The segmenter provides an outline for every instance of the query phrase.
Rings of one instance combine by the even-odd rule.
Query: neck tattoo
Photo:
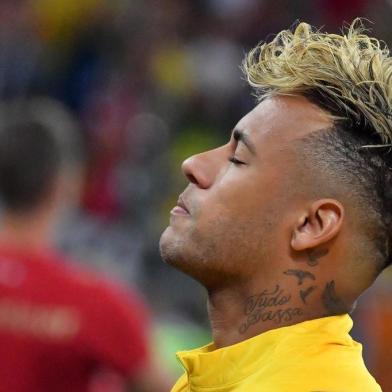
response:
[[[265,289],[261,293],[248,297],[245,302],[244,313],[246,317],[246,321],[241,324],[239,330],[240,335],[246,333],[250,327],[261,322],[272,322],[278,326],[284,323],[289,323],[296,318],[304,314],[304,309],[293,304],[292,294],[287,292],[277,283],[273,289]],[[308,305],[308,300],[312,293],[316,292],[318,286],[314,284],[317,280],[315,274],[309,271],[298,269],[289,269],[283,272],[284,275],[295,278],[299,287],[298,296],[304,306]],[[346,313],[349,309],[342,299],[337,295],[335,287],[335,280],[327,282],[321,295],[321,300],[322,304],[327,311],[326,316]],[[307,251],[308,258],[307,262],[308,266],[313,267],[317,266],[320,258],[328,254],[328,249],[314,249]]]
[[[242,334],[246,332],[251,326],[261,322],[265,322],[270,321],[278,325],[284,322],[289,322],[294,318],[303,314],[302,309],[297,307],[289,306],[292,299],[291,294],[285,293],[278,283],[273,290],[265,290],[258,294],[247,298],[245,305],[244,313],[247,318],[245,322],[240,326],[239,331]]]

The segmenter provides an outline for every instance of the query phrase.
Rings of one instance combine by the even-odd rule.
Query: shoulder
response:
[[[142,296],[137,289],[129,286],[120,280],[77,265],[72,261],[68,261],[61,263],[61,274],[65,282],[77,293],[83,294],[79,301],[85,301],[85,305],[96,308],[100,314],[104,315],[106,319],[111,316],[114,323],[119,318],[119,322],[123,322],[127,319],[132,318],[133,320],[137,317],[144,318],[148,318],[148,308]]]
[[[119,280],[97,271],[95,269],[84,266],[80,263],[68,257],[58,253],[52,252],[34,260],[34,265],[41,270],[46,270],[57,283],[72,286],[75,290],[90,291],[101,294],[102,298],[107,298],[114,301],[128,295],[132,297],[135,291],[129,288]]]
[[[76,306],[89,313],[96,311],[97,316],[102,314],[105,318],[112,316],[114,320],[118,319],[122,320],[130,315],[140,314],[140,317],[147,317],[147,306],[138,291],[125,285],[125,283],[88,268],[82,266],[75,261],[56,252],[48,252],[39,256],[32,256],[24,263],[30,270],[34,280],[37,284],[39,280],[46,281],[42,288],[47,292],[51,292],[53,296],[53,300],[60,301],[67,304]]]
[[[347,355],[339,355],[329,358],[317,358],[318,356],[302,360],[300,363],[291,365],[272,375],[266,379],[266,389],[270,388],[277,392],[289,390],[293,392],[307,391],[312,392],[320,391],[335,392],[381,392],[381,388],[366,368],[362,360],[352,356],[349,352]]]
[[[147,305],[137,290],[127,286],[119,281],[78,267],[73,264],[66,264],[67,281],[70,287],[75,289],[73,295],[75,305],[83,321],[82,336],[86,346],[90,347],[99,362],[117,370],[126,375],[130,376],[147,363],[149,357],[150,317]]]

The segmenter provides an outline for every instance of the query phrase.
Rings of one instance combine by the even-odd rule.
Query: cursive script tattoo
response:
[[[303,303],[306,304],[306,299],[308,295],[316,289],[316,286],[311,286],[306,289],[302,290],[300,290],[300,296]]]
[[[315,278],[314,274],[310,273],[311,272],[295,269],[290,269],[286,271],[283,273],[290,276],[294,276],[298,278],[298,285],[302,285],[305,278],[308,278],[312,280],[315,280]]]
[[[296,316],[302,315],[302,309],[294,307],[286,307],[282,309],[282,306],[288,304],[291,299],[291,294],[285,294],[283,288],[282,290],[278,284],[276,287],[271,291],[265,290],[260,294],[249,297],[246,301],[244,312],[247,317],[246,321],[240,326],[239,331],[242,334],[246,332],[249,327],[261,321],[272,321],[277,324],[279,324],[285,321],[291,321]]]
[[[310,266],[314,266],[318,265],[319,259],[320,258],[328,254],[329,250],[327,249],[310,249],[306,251],[308,256],[307,264]]]
[[[329,315],[334,315],[346,313],[348,311],[348,307],[346,305],[339,297],[336,292],[335,287],[335,281],[333,280],[326,284],[325,288],[322,294],[322,300],[323,304]]]

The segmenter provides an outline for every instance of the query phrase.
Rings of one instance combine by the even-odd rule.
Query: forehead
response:
[[[330,116],[317,106],[303,97],[297,96],[278,96],[264,100],[238,122],[236,129],[245,132],[256,146],[256,150],[265,144],[269,148],[275,145],[281,147],[288,144],[293,140],[302,138],[315,131],[327,128],[332,125],[332,120]]]

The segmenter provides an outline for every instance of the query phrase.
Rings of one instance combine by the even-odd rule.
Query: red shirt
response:
[[[127,378],[132,378],[133,374],[146,365],[148,358],[148,317],[144,306],[134,293],[123,291],[92,274],[66,263],[57,255],[50,253],[30,253],[11,250],[0,249],[0,392],[62,392],[100,391],[96,376],[105,371],[115,371]]]

